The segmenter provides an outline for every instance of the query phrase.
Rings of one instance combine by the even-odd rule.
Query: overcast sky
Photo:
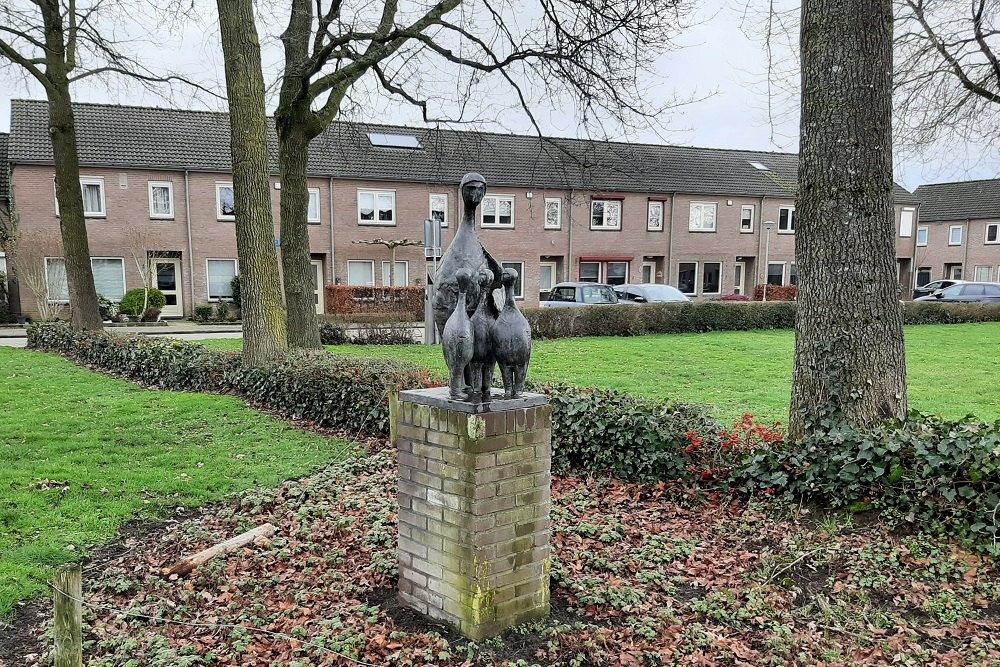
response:
[[[758,150],[796,151],[797,147],[797,100],[788,95],[768,94],[765,75],[767,59],[756,28],[757,17],[746,15],[742,1],[730,0],[720,9],[703,10],[693,17],[693,25],[677,39],[681,48],[660,58],[657,79],[649,84],[647,93],[652,100],[668,100],[673,96],[698,98],[681,107],[655,127],[618,132],[614,138],[630,141]],[[1000,158],[995,150],[985,154],[979,147],[949,146],[947,150],[896,164],[896,180],[911,190],[922,183],[1000,177]],[[190,26],[171,45],[155,53],[154,61],[203,81],[215,81],[220,87],[223,79],[221,48],[218,43],[216,19],[209,15],[197,25]],[[141,90],[127,89],[108,90],[103,84],[78,85],[73,92],[76,101],[101,102],[225,110],[220,100],[175,95],[169,102]],[[0,80],[0,132],[9,130],[11,97],[43,98],[40,88],[9,78],[9,69],[6,77]],[[415,110],[402,104],[376,100],[357,120],[414,124],[420,120]],[[580,131],[572,113],[543,110],[537,118],[546,135],[579,136]],[[524,117],[506,115],[502,126],[481,125],[482,129],[522,132],[532,129]],[[281,50],[265,36],[264,65],[272,71],[280,64]],[[266,21],[274,34],[283,27],[276,21]]]

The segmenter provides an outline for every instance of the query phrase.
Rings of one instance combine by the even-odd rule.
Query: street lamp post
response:
[[[764,271],[765,279],[763,289],[763,296],[762,301],[767,302],[767,291],[769,284],[769,243],[771,230],[774,228],[776,223],[774,221],[768,220],[763,223],[766,232],[765,243]]]

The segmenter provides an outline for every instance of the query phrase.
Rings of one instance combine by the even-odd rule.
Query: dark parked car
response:
[[[928,296],[939,290],[949,287],[956,284],[961,284],[966,282],[962,280],[950,279],[943,279],[930,282],[922,286],[914,288],[913,293],[913,299]]]
[[[645,283],[643,284],[634,284],[616,285],[614,289],[620,301],[624,303],[686,302],[690,302],[690,298],[674,287],[662,284]]]
[[[1000,283],[984,282],[963,282],[940,290],[928,296],[921,297],[914,300],[921,302],[961,302],[1000,303]]]
[[[597,283],[581,282],[566,282],[556,284],[551,291],[548,300],[541,303],[541,307],[568,307],[598,305],[611,305],[619,303],[618,299],[613,288],[609,285]]]

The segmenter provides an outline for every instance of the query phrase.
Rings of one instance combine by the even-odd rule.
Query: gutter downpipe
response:
[[[184,174],[185,204],[185,215],[188,246],[189,279],[190,301],[190,311],[193,315],[193,310],[195,298],[195,267],[193,249],[193,243],[191,217],[189,179],[189,170],[185,169]]]
[[[670,219],[667,252],[665,260],[664,273],[664,284],[668,285],[672,285],[670,278],[672,274],[671,269],[672,254],[673,250],[675,229],[675,208],[677,193],[676,191],[670,194]]]
[[[563,281],[571,281],[571,269],[573,261],[573,256],[572,252],[574,209],[575,193],[575,189],[571,188],[569,191],[569,214],[567,222],[568,226],[568,235],[567,258],[566,265],[564,268],[564,274]]]
[[[336,284],[335,261],[335,247],[336,249],[335,238],[334,211],[334,179],[331,175],[329,178],[329,195],[330,217],[330,265],[329,270],[330,280],[330,284]],[[325,286],[321,286],[321,288],[325,290]],[[324,292],[324,304],[326,294]]]
[[[755,298],[756,286],[767,282],[767,267],[761,265],[767,263],[761,252],[761,246],[765,236],[762,232],[765,219],[764,210],[766,195],[761,195],[760,214],[755,230],[758,237],[758,244],[757,255],[755,258],[755,269],[754,284],[752,287],[751,298]],[[763,281],[761,279],[761,271],[764,270]]]

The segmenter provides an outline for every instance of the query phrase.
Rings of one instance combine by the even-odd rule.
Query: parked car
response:
[[[606,284],[583,282],[565,282],[556,284],[551,290],[548,300],[540,303],[541,307],[569,307],[599,305],[611,305],[620,303],[612,286]]]
[[[662,284],[644,283],[642,284],[630,284],[618,285],[614,287],[616,294],[621,302],[626,303],[690,302],[690,298],[674,287]]]
[[[922,286],[915,287],[913,291],[913,299],[915,300],[921,297],[928,296],[939,290],[949,287],[956,284],[961,284],[966,281],[954,279],[943,279],[930,282]]]
[[[933,294],[914,299],[919,302],[961,302],[1000,303],[1000,283],[986,282],[963,282],[937,291]]]

